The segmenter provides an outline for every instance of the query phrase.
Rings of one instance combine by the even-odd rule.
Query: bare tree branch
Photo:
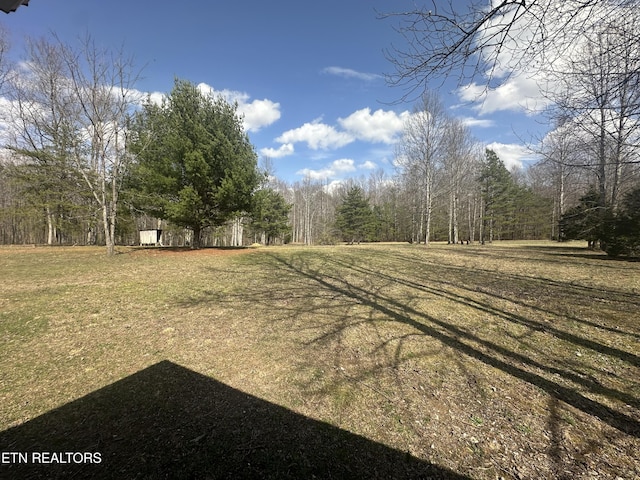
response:
[[[433,79],[454,77],[460,85],[478,78],[489,87],[496,81],[504,81],[515,71],[534,71],[552,65],[558,56],[574,46],[582,34],[606,19],[619,17],[625,9],[638,8],[640,1],[634,0],[469,0],[466,9],[461,10],[459,4],[449,0],[445,3],[432,0],[430,7],[418,7],[411,11],[379,14],[379,18],[399,20],[396,29],[404,41],[401,47],[392,46],[385,52],[395,71],[386,76],[390,85],[404,87],[403,101],[420,94]]]

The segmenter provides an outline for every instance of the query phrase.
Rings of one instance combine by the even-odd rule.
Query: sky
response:
[[[308,177],[328,183],[366,176],[380,168],[392,175],[395,148],[402,131],[403,122],[415,106],[416,101],[399,102],[405,91],[386,82],[385,75],[393,72],[393,66],[384,53],[394,46],[402,50],[404,40],[394,29],[398,20],[379,18],[379,14],[413,9],[415,0],[326,0],[321,2],[245,0],[230,2],[199,1],[169,2],[145,0],[130,1],[70,0],[31,0],[30,5],[0,18],[2,24],[9,33],[14,54],[19,57],[24,36],[39,37],[56,33],[62,40],[73,43],[88,32],[99,46],[122,50],[134,58],[143,75],[136,88],[155,96],[170,92],[175,78],[187,79],[206,92],[219,93],[238,103],[251,141],[259,158],[270,157],[275,176],[292,183]],[[458,79],[436,79],[430,87],[438,92],[451,115],[464,120],[477,140],[495,150],[508,167],[527,164],[533,160],[525,146],[547,130],[544,122],[521,107],[539,96],[534,83],[526,79],[515,81],[496,91],[483,93],[477,83],[460,89]]]

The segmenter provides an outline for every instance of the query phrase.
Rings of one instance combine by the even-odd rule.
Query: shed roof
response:
[[[28,6],[29,0],[0,0],[0,9],[6,13],[15,12],[20,5]]]

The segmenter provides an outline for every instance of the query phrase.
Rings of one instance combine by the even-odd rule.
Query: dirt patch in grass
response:
[[[184,251],[136,248],[109,260],[98,249],[39,249],[26,251],[0,249],[0,267],[6,275],[0,291],[1,328],[0,351],[0,444],[3,448],[86,448],[101,451],[112,460],[91,474],[109,477],[115,467],[129,477],[152,478],[161,470],[172,477],[261,475],[269,478],[330,477],[631,479],[640,477],[640,262],[615,262],[572,245],[537,243],[460,246],[375,245]],[[53,471],[64,477],[74,466]]]
[[[137,255],[168,255],[191,256],[230,256],[255,252],[257,251],[259,247],[209,247],[197,249],[193,249],[188,247],[165,247],[141,248],[133,248],[129,250],[129,253]]]

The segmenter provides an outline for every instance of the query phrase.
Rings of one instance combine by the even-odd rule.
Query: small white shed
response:
[[[162,230],[158,229],[152,229],[148,230],[139,230],[140,242],[140,246],[146,246],[150,245],[157,246],[162,246]]]

